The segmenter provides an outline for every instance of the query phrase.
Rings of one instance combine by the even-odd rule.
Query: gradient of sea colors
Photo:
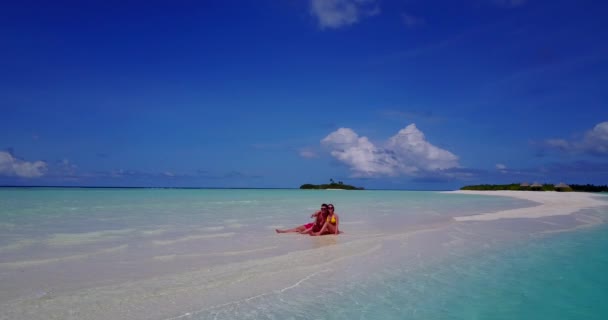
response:
[[[24,320],[49,319],[404,319],[605,319],[608,315],[605,270],[608,266],[608,196],[579,193],[568,193],[569,198],[595,205],[573,213],[569,208],[499,196],[433,192],[373,191],[232,190],[0,188],[0,319]],[[294,234],[276,234],[274,229],[305,224],[322,203],[333,203],[340,218],[341,235],[316,237]],[[525,207],[529,215],[540,211],[545,215],[538,218],[516,218],[482,221],[481,217],[493,217],[504,212],[521,213]],[[560,193],[543,193],[548,201],[560,201]],[[457,217],[471,217],[474,221],[456,221]]]

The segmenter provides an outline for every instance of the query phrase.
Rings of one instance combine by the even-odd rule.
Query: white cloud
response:
[[[407,160],[416,167],[426,170],[435,170],[451,168],[458,166],[458,157],[448,151],[439,148],[426,141],[424,134],[417,128],[415,124],[411,124],[398,132],[399,133],[389,139],[388,147],[396,152],[402,160]]]
[[[311,14],[317,18],[319,26],[323,29],[326,28],[339,28],[357,23],[362,17],[376,15],[380,12],[379,7],[375,4],[375,0],[311,0]]]
[[[554,148],[558,149],[565,150],[569,149],[571,147],[569,142],[563,139],[548,139],[547,141],[546,139],[546,144],[551,147]]]
[[[18,159],[12,156],[10,153],[6,152],[0,151],[0,175],[15,176],[27,178],[31,178],[43,176],[47,169],[47,164],[42,161],[29,162]]]
[[[299,151],[299,155],[304,158],[315,158],[319,156],[316,153],[316,152],[309,150],[303,149]]]
[[[500,172],[504,174],[508,173],[509,171],[507,170],[507,166],[503,164],[499,163],[500,164],[496,164],[496,169]]]
[[[330,149],[330,153],[333,157],[349,166],[354,176],[366,176],[370,177],[379,176],[417,175],[422,173],[458,167],[458,157],[450,152],[437,147],[428,142],[422,132],[418,130],[415,124],[411,124],[392,137],[382,146],[376,146],[366,137],[361,137],[350,128],[341,128],[331,133],[321,141],[322,145]]]
[[[606,154],[608,153],[608,121],[597,124],[592,130],[587,132],[584,139],[582,143],[585,150],[591,152],[591,153]]]
[[[563,139],[549,139],[544,142],[545,146],[565,152],[582,153],[586,153],[598,155],[603,155],[608,154],[608,121],[604,121],[596,125],[590,130],[585,133],[583,139],[570,141]]]

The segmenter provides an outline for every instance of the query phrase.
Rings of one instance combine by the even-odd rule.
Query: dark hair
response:
[[[328,205],[324,203],[320,206],[323,207],[328,207]]]

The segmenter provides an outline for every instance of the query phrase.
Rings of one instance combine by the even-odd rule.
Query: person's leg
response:
[[[282,230],[278,229],[276,229],[274,230],[278,233],[288,233],[301,232],[307,229],[304,227],[306,226],[302,225],[295,228]]]
[[[316,232],[313,232],[309,235],[313,236],[317,236],[322,235],[327,233],[329,223],[327,220],[320,229]]]
[[[309,234],[313,232],[313,227],[309,227],[311,228],[306,228],[305,230],[301,231],[300,230],[300,234]]]
[[[332,224],[329,224],[327,228],[327,232],[323,234],[336,234],[336,230],[337,226]]]

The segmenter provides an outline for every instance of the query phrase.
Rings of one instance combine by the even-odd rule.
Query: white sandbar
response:
[[[488,221],[500,219],[519,218],[537,218],[560,215],[568,215],[584,209],[608,206],[608,198],[591,193],[579,192],[528,191],[478,191],[461,190],[449,192],[453,193],[477,195],[504,196],[527,200],[538,203],[537,206],[507,210],[497,212],[485,213],[468,216],[453,217],[457,221]]]

